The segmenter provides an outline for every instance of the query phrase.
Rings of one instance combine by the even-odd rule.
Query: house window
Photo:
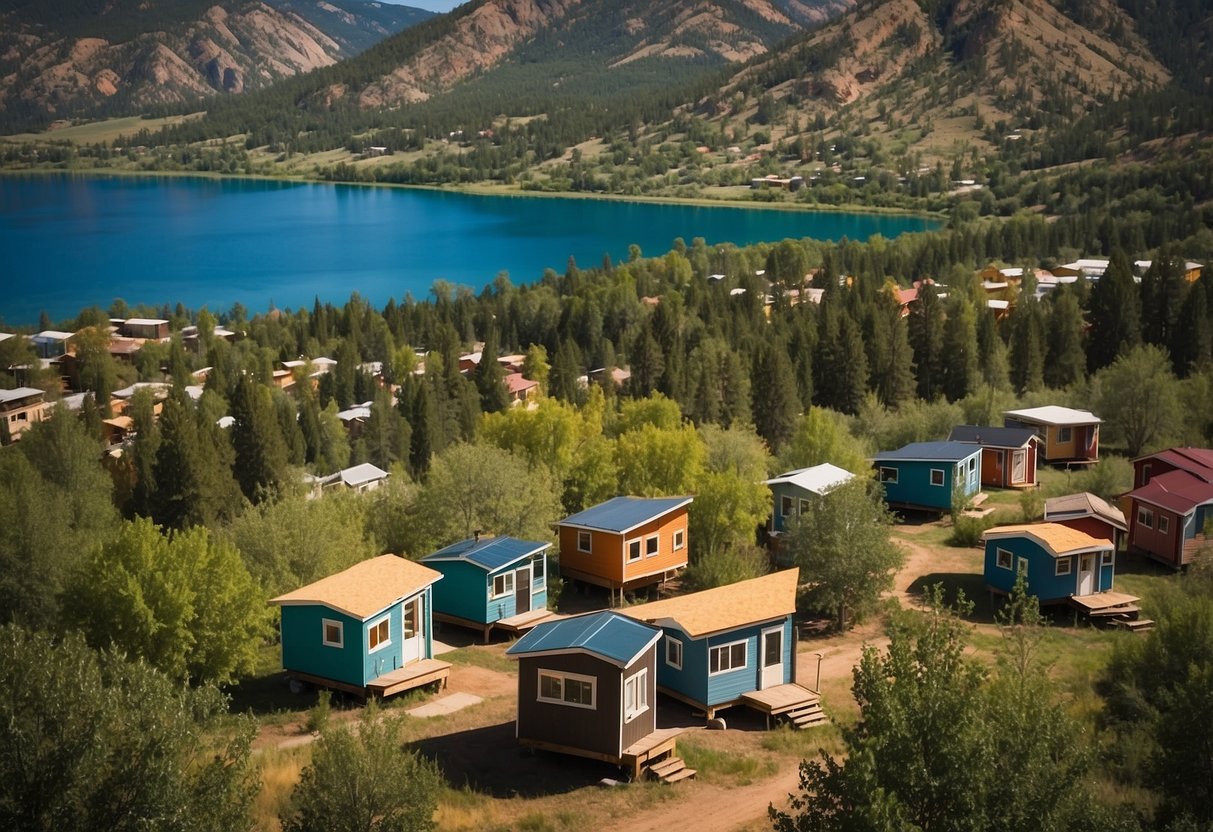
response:
[[[595,678],[588,676],[541,669],[538,672],[538,701],[590,709],[595,709]]]
[[[1165,515],[1159,515],[1157,519],[1157,531],[1162,534],[1167,534],[1169,531],[1169,518]]]
[[[514,577],[514,572],[510,571],[493,577],[493,597],[495,598],[513,594],[515,585]]]
[[[587,530],[579,530],[577,533],[577,548],[579,552],[587,553],[591,553],[591,532]]]
[[[676,529],[673,533],[673,550],[676,551],[683,549],[685,546],[685,529]]]
[[[410,639],[417,635],[419,610],[421,599],[417,598],[403,605],[403,638]]]
[[[1138,512],[1138,524],[1147,528],[1153,528],[1153,515],[1152,511],[1144,507],[1139,507]]]
[[[1101,563],[1102,566],[1112,566],[1114,562],[1114,551],[1109,549],[1104,551],[1102,554]]]
[[[747,666],[747,642],[741,641],[711,648],[709,665],[710,675],[743,669]]]
[[[933,486],[943,486],[945,483],[945,471],[942,469],[930,469],[930,484]]]
[[[1011,552],[997,547],[996,552],[996,563],[998,567],[1009,570],[1013,569],[1013,556]]]
[[[1141,485],[1149,484],[1148,483],[1150,479],[1151,466],[1151,462],[1147,462],[1142,465],[1141,481]]]
[[[531,560],[532,582],[532,588],[537,589],[543,587],[546,581],[546,557],[542,554],[534,556]]]
[[[627,560],[630,562],[639,560],[641,557],[641,540],[637,539],[627,543]]]
[[[665,658],[666,664],[676,669],[681,670],[683,665],[683,644],[678,638],[671,636],[665,636]]]
[[[368,632],[368,650],[372,652],[386,646],[390,645],[390,617],[386,616],[379,620],[369,625]]]
[[[644,668],[624,682],[623,702],[625,722],[629,722],[644,712],[648,710],[647,693],[647,680],[648,668]]]
[[[1023,557],[1019,557],[1017,563],[1017,573],[1022,576],[1027,577],[1029,568],[1029,563],[1027,558]]]
[[[1058,429],[1057,440],[1060,443],[1068,443],[1072,441],[1072,429],[1069,427],[1061,427]]]
[[[344,647],[343,638],[343,622],[327,619],[322,619],[322,642],[324,646],[340,648]]]
[[[798,511],[799,515],[803,516],[809,512],[809,502],[807,499],[801,498],[798,505]]]
[[[645,553],[646,557],[655,557],[659,552],[659,534],[654,534],[649,536],[645,540]]]
[[[976,457],[972,457],[969,461],[968,466],[969,471],[972,472],[976,470]]]
[[[1056,560],[1055,569],[1055,576],[1062,576],[1071,574],[1073,566],[1071,557],[1061,557]]]
[[[883,483],[898,484],[898,468],[880,467],[879,470],[879,480]]]
[[[780,499],[780,513],[781,517],[789,517],[793,512],[794,501],[792,497],[784,495]]]

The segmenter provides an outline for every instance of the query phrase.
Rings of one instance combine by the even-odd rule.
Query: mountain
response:
[[[110,0],[104,4],[87,0],[7,0],[0,7],[0,112],[6,125],[35,124],[66,117],[129,114],[153,106],[174,105],[223,94],[258,90],[286,77],[329,65],[362,51],[375,42],[434,15],[423,10],[363,0],[177,0]]]

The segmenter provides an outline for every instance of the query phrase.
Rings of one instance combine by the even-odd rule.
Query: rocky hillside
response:
[[[0,120],[7,126],[30,126],[72,116],[125,114],[160,105],[172,105],[213,96],[263,88],[283,78],[327,66],[361,51],[372,43],[432,15],[421,10],[358,0],[222,0],[216,3],[115,0],[99,8],[97,3],[34,3],[17,1],[0,11]]]

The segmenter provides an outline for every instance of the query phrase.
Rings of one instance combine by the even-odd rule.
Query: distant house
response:
[[[551,543],[520,540],[508,536],[494,537],[476,536],[450,545],[422,558],[421,563],[441,573],[444,579],[434,589],[434,620],[482,630],[486,642],[494,625],[516,634],[548,618],[547,605],[546,555]]]
[[[985,550],[984,576],[987,586],[996,592],[1010,593],[1019,575],[1024,576],[1028,592],[1038,598],[1042,604],[1065,601],[1074,596],[1088,596],[1112,591],[1115,563],[1115,550],[1112,542],[1057,523],[1046,522],[1029,525],[1012,525],[993,528],[984,532]]]
[[[1043,443],[1039,451],[1039,459],[1046,464],[1090,464],[1098,461],[1100,419],[1091,412],[1053,405],[1004,412],[1004,425],[1009,428],[1028,428],[1037,432]]]
[[[307,481],[312,485],[312,496],[318,496],[325,491],[334,490],[350,490],[359,492],[377,490],[390,476],[389,472],[385,471],[370,463],[362,463],[323,477],[308,477]]]
[[[982,449],[970,443],[948,441],[911,443],[898,450],[879,453],[873,460],[879,480],[884,488],[885,498],[890,507],[940,512],[948,512],[952,509],[954,496],[965,501],[979,490],[979,463]]]
[[[514,372],[506,375],[504,379],[512,406],[525,405],[535,400],[539,393],[539,383],[525,378],[520,372]]]
[[[0,389],[0,443],[7,445],[18,440],[32,425],[45,420],[49,415],[49,405],[44,400],[44,391],[38,388],[26,387],[19,387],[14,389]]]
[[[620,610],[625,615],[661,628],[664,636],[657,649],[657,690],[701,710],[710,720],[718,710],[741,704],[772,714],[770,703],[776,697],[781,706],[798,699],[799,707],[778,709],[803,725],[824,722],[815,694],[796,685],[796,661],[794,619],[799,569],[789,569],[761,577]]]
[[[46,359],[54,359],[69,353],[69,340],[74,337],[74,333],[54,330],[45,330],[29,338],[34,347],[39,358]]]
[[[815,499],[819,498],[834,488],[854,478],[854,474],[830,463],[824,463],[820,465],[789,471],[763,482],[771,488],[773,499],[773,510],[768,526],[769,533],[776,535],[785,533],[793,517],[804,514],[811,510]]]
[[[657,645],[662,637],[662,631],[608,610],[539,624],[508,649],[506,654],[519,662],[516,737],[525,746],[606,761],[629,769],[635,779],[645,770],[670,761],[680,729],[657,729],[655,716]]]
[[[1191,563],[1198,548],[1211,543],[1205,532],[1206,526],[1213,518],[1213,482],[1195,473],[1179,469],[1150,474],[1148,483],[1128,493],[1128,548],[1177,569]]]
[[[1051,498],[1045,501],[1044,521],[1059,523],[1086,533],[1094,537],[1108,540],[1118,549],[1128,529],[1123,512],[1097,496],[1088,492]]]
[[[1036,467],[1036,456],[1039,438],[1034,430],[1026,428],[1015,428],[965,425],[954,427],[949,436],[949,441],[977,444],[982,447],[981,466],[981,485],[1003,488],[1031,488],[1037,486]]]
[[[1072,262],[1052,268],[1053,274],[1059,277],[1082,277],[1088,280],[1099,280],[1105,273],[1110,261],[1105,258],[1082,258]]]
[[[688,508],[692,497],[646,498],[619,496],[566,518],[557,524],[561,576],[610,589],[611,594],[663,582],[672,577],[688,563]]]
[[[1203,269],[1203,265],[1199,263],[1191,261],[1185,261],[1183,265],[1183,271],[1185,279],[1188,283],[1192,283],[1198,280],[1201,276]],[[1152,265],[1152,260],[1138,260],[1133,263],[1135,276],[1140,280],[1144,273],[1149,270]]]
[[[281,607],[282,663],[294,680],[358,694],[385,696],[433,683],[445,684],[451,665],[433,659],[431,629],[432,585],[442,577],[437,571],[393,555],[382,555],[270,600],[270,604]]]
[[[1134,471],[1133,488],[1139,488],[1147,484],[1152,476],[1177,470],[1186,472],[1199,479],[1213,483],[1213,450],[1201,448],[1175,447],[1139,457],[1131,461]]]
[[[162,319],[138,318],[130,318],[122,321],[119,325],[118,334],[125,338],[149,340],[164,340],[170,338],[169,321]]]
[[[336,414],[343,424],[351,439],[355,439],[359,437],[370,417],[370,413],[373,402],[368,401],[353,406]]]

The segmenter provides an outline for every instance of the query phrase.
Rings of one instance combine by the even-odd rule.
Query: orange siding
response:
[[[687,509],[685,507],[636,529],[625,536],[628,541],[641,539],[641,559],[625,564],[625,579],[630,581],[655,572],[662,572],[683,567],[688,563]],[[645,545],[644,540],[654,534],[658,535],[658,550],[655,556],[644,555]],[[673,548],[673,537],[676,530],[682,530],[684,546],[676,552]]]
[[[598,530],[591,530],[591,551],[587,553],[578,550],[578,532],[585,530],[567,526],[558,526],[561,567],[596,576],[614,585],[619,585],[653,573],[659,573],[687,566],[689,544],[687,508],[683,507],[654,521],[639,527],[624,535]],[[641,559],[625,565],[627,542],[641,540]],[[645,540],[654,534],[658,535],[658,552],[652,556],[645,556]],[[682,531],[684,546],[676,552],[673,548],[673,538],[677,529]]]

